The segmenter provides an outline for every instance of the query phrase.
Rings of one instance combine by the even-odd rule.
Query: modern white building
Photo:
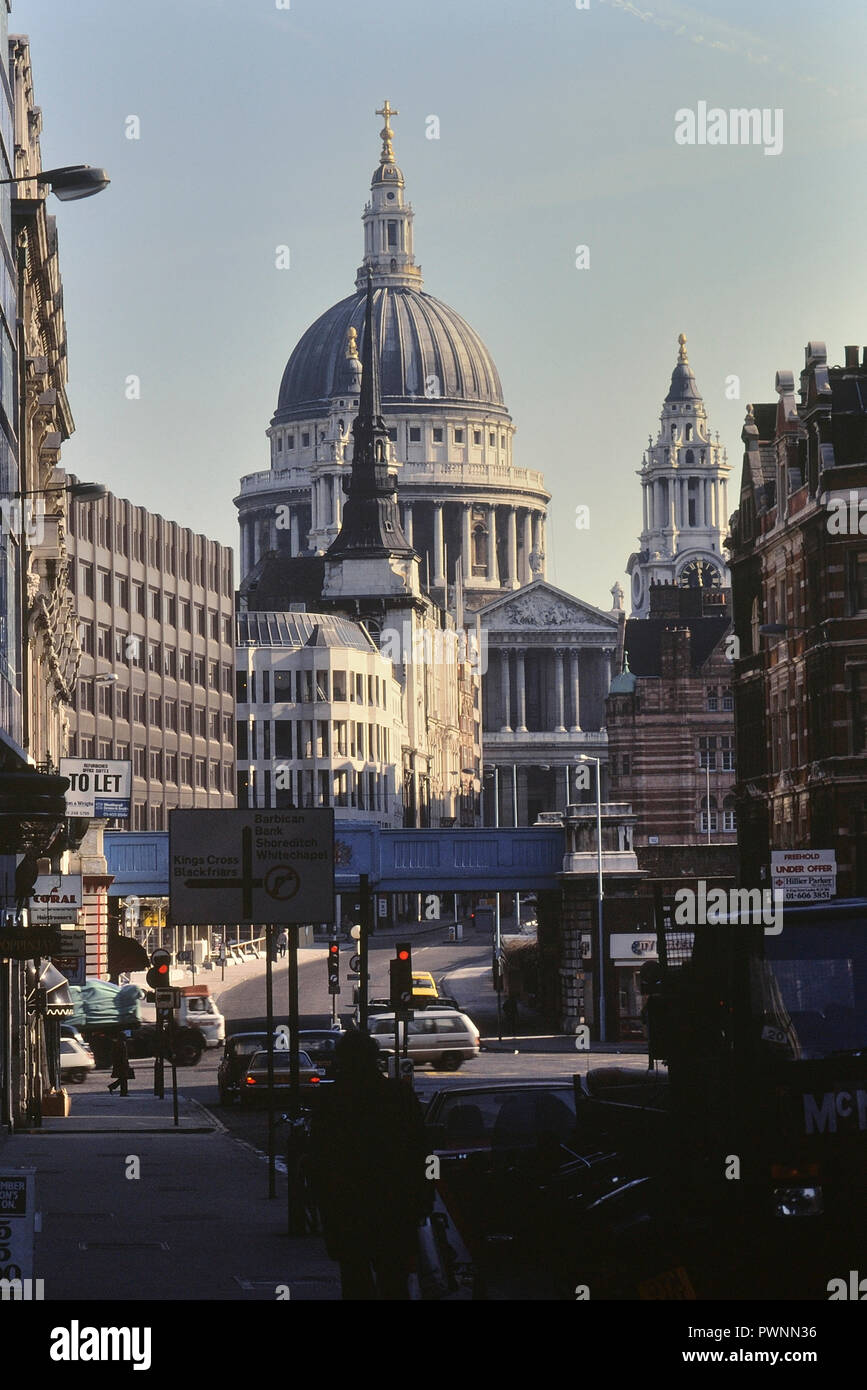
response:
[[[631,582],[632,617],[645,618],[650,612],[649,588],[654,582],[720,589],[731,587],[723,547],[728,518],[727,479],[730,468],[717,434],[711,439],[706,410],[687,356],[685,335],[680,333],[678,358],[663,405],[656,444],[651,435],[638,475],[642,483],[643,521],[639,552],[631,554],[626,566]]]
[[[382,656],[364,625],[330,613],[249,611],[239,613],[236,658],[236,733],[238,806],[243,807],[334,806],[339,819],[373,822],[385,827],[401,827],[404,815],[401,779],[401,755],[407,739],[401,686],[389,660]]]

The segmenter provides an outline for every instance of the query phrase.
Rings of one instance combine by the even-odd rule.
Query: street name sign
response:
[[[200,809],[172,810],[169,820],[169,881],[171,922],[176,925],[291,925],[334,921],[334,812],[328,808],[307,809],[217,810]]]

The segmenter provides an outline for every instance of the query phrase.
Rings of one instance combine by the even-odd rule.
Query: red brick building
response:
[[[637,815],[633,840],[640,867],[647,873],[649,885],[660,880],[669,892],[689,880],[732,881],[736,865],[735,756],[731,661],[726,653],[730,618],[727,590],[656,583],[649,588],[650,610],[648,617],[631,619],[625,624],[623,671],[612,681],[607,701],[610,789],[612,800],[630,803]]]
[[[810,342],[796,398],[793,373],[784,370],[776,374],[777,404],[750,406],[743,431],[744,453],[739,506],[732,518],[729,542],[734,629],[739,644],[734,669],[737,763],[737,809],[742,882],[749,887],[767,883],[771,851],[790,848],[834,849],[837,857],[837,897],[867,894],[867,348],[846,347],[844,365],[829,367],[824,343]]]

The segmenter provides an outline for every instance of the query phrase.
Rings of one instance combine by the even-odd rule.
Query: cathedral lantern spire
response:
[[[389,435],[382,415],[378,347],[375,341],[372,311],[373,296],[372,277],[368,271],[359,409],[353,423],[353,454],[351,474],[343,483],[347,495],[340,532],[326,554],[334,560],[361,554],[414,556],[414,551],[402,530],[396,492],[396,474],[389,469]]]
[[[374,114],[384,117],[384,124],[379,134],[382,142],[379,164],[372,177],[370,201],[366,204],[363,215],[364,233],[364,258],[356,276],[356,289],[363,291],[370,270],[374,288],[388,287],[420,289],[422,285],[420,268],[415,264],[413,252],[413,211],[411,205],[404,202],[404,176],[395,161],[393,142],[394,132],[389,120],[400,113],[386,99]]]

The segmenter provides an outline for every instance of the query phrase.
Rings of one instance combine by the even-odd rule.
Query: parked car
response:
[[[408,1054],[416,1065],[426,1062],[440,1070],[457,1070],[465,1060],[470,1060],[478,1055],[480,1042],[479,1030],[468,1016],[455,1010],[428,1008],[407,1022]],[[370,1020],[369,1030],[381,1051],[387,1054],[394,1052],[394,1013],[381,1013]]]
[[[79,1084],[84,1082],[89,1071],[93,1070],[95,1066],[93,1054],[90,1048],[83,1041],[78,1041],[74,1038],[61,1036],[60,1043],[60,1057],[61,1079],[63,1083]]]
[[[586,1120],[572,1083],[531,1081],[444,1090],[434,1094],[424,1114],[432,1152],[440,1159],[439,1189],[457,1220],[462,1240],[475,1252],[481,1284],[497,1282],[504,1270],[533,1271],[533,1280],[552,1297],[567,1297],[577,1281],[587,1282],[584,1269],[594,1269],[591,1289],[599,1286],[599,1252],[610,1248],[619,1218],[632,1222],[631,1204],[641,1216],[647,1175],[626,1162],[591,1117]]]
[[[240,1080],[239,1098],[242,1107],[249,1107],[267,1101],[269,1091],[268,1054],[264,1049],[253,1054]],[[325,1077],[324,1067],[317,1067],[306,1052],[299,1051],[299,1078],[301,1095],[309,1098]],[[273,1058],[273,1088],[275,1095],[284,1095],[290,1091],[291,1078],[288,1052],[284,1050],[274,1051]]]
[[[90,1049],[84,1037],[77,1026],[70,1023],[62,1022],[60,1025],[60,1034],[61,1038],[68,1038],[72,1039],[90,1051]]]

